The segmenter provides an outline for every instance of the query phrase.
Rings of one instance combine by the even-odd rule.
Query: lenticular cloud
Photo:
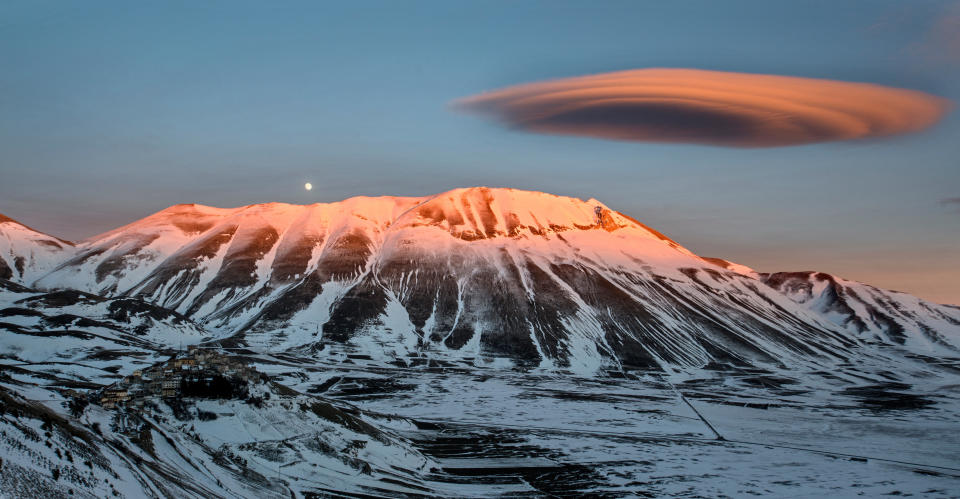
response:
[[[641,69],[517,85],[458,100],[454,103],[458,108],[492,116],[510,126],[529,131],[633,141],[707,144],[736,147],[772,147],[889,136],[920,131],[933,125],[951,109],[950,101],[926,93],[871,84],[807,78],[685,69]]]

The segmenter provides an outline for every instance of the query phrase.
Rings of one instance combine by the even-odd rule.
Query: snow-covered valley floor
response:
[[[234,352],[279,385],[256,389],[274,394],[258,406],[241,401],[199,400],[191,402],[185,418],[162,404],[147,414],[144,429],[132,434],[113,429],[112,412],[91,404],[79,417],[72,417],[58,391],[64,387],[92,388],[124,373],[66,362],[0,362],[0,386],[7,406],[0,415],[0,496],[30,497],[30,491],[43,490],[46,496],[102,497],[116,493],[126,497],[309,497],[335,495],[467,497],[521,496],[696,497],[869,497],[886,496],[957,497],[960,492],[960,381],[956,359],[907,359],[894,366],[860,362],[820,371],[774,371],[720,367],[662,372],[644,371],[608,372],[595,378],[548,370],[520,370],[505,362],[432,360],[393,366],[347,350],[306,355]],[[101,362],[138,365],[120,353]],[[199,419],[200,413],[217,415],[213,420]]]
[[[404,433],[414,446],[437,461],[444,472],[433,477],[439,489],[466,495],[577,495],[587,493],[634,496],[740,497],[750,495],[788,497],[910,495],[929,497],[957,497],[960,490],[960,375],[945,373],[913,385],[871,377],[853,368],[842,375],[806,372],[794,377],[767,373],[696,370],[667,377],[658,373],[632,372],[609,378],[578,378],[569,375],[473,367],[469,363],[413,367],[384,367],[359,357],[329,365],[314,359],[307,369],[302,358],[266,359],[257,367],[298,390],[348,402],[368,411],[399,415],[417,421],[419,430]],[[720,440],[692,407],[725,439]]]

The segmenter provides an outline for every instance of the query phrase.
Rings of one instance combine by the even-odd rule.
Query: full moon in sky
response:
[[[308,182],[309,183],[305,183],[304,188],[308,191],[312,190],[312,184]]]

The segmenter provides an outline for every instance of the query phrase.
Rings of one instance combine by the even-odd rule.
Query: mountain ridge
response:
[[[304,349],[329,353],[344,345],[375,357],[412,362],[426,355],[466,358],[506,357],[521,364],[591,372],[601,368],[631,365],[652,368],[725,362],[738,364],[840,361],[872,341],[926,351],[957,351],[960,315],[951,308],[819,273],[764,273],[721,259],[700,257],[659,232],[596,201],[521,190],[474,187],[421,197],[359,196],[338,202],[304,205],[265,203],[228,209],[181,203],[73,246],[43,275],[25,284],[48,290],[75,289],[108,297],[134,297],[185,315],[235,346],[276,351]]]

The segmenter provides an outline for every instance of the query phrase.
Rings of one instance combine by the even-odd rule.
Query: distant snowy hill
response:
[[[781,272],[761,275],[761,280],[819,316],[824,317],[861,339],[912,346],[921,351],[956,355],[958,342],[957,332],[960,327],[960,308],[934,304],[905,293],[881,289],[865,284],[818,272]]]
[[[960,341],[960,310],[821,274],[759,274],[744,266],[698,256],[658,232],[594,199],[587,201],[537,192],[483,188],[459,189],[428,197],[357,197],[334,203],[301,206],[273,203],[226,209],[180,204],[74,246],[14,224],[1,224],[13,269],[18,255],[24,259],[18,281],[48,290],[76,289],[106,297],[134,297],[184,315],[234,345],[260,350],[321,352],[331,345],[347,345],[375,358],[405,362],[425,356],[486,359],[502,357],[522,365],[561,368],[589,374],[602,367],[700,366],[713,362],[741,365],[831,361],[848,357],[878,342],[923,353],[956,352]]]
[[[29,283],[51,270],[72,253],[73,244],[37,231],[26,226],[0,213],[0,279],[10,280],[21,283]]]

